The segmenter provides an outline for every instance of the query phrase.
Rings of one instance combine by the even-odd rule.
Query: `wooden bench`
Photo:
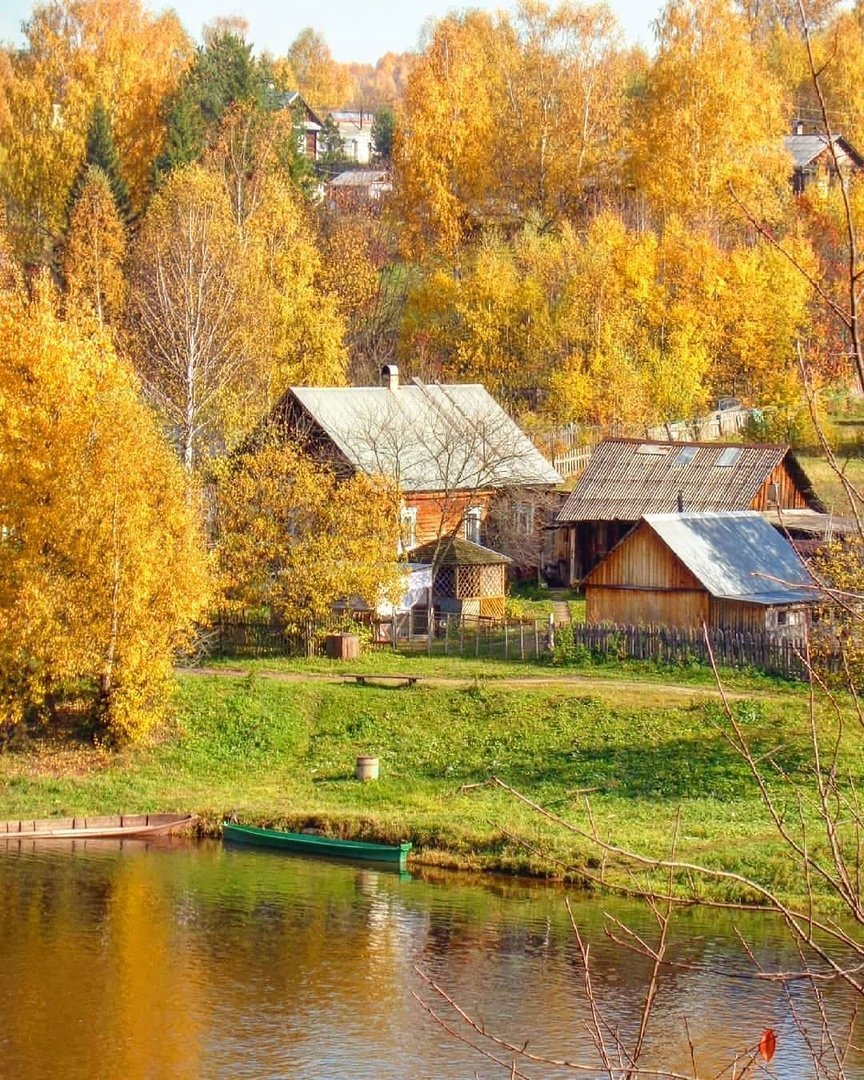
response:
[[[420,677],[415,675],[403,674],[352,673],[347,673],[342,676],[345,680],[353,681],[356,685],[366,685],[377,681],[394,683],[397,686],[415,686]]]

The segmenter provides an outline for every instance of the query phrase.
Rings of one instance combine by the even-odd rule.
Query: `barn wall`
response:
[[[703,590],[669,591],[657,589],[619,588],[589,584],[586,588],[586,620],[591,623],[609,622],[628,625],[658,625],[688,627],[699,627],[709,614],[709,595]]]
[[[748,509],[761,511],[771,509],[776,509],[777,505],[784,509],[806,509],[808,505],[803,495],[797,487],[787,467],[786,462],[782,462],[772,472],[760,488]],[[772,483],[777,485],[777,503],[768,498]]]
[[[590,584],[597,586],[611,585],[676,590],[682,589],[704,591],[700,582],[680,561],[659,538],[649,526],[642,522],[590,575]]]
[[[768,627],[766,617],[769,610],[765,606],[743,602],[711,598],[709,625],[737,632],[764,632]]]

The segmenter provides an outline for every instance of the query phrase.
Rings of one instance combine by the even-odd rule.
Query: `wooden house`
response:
[[[860,172],[864,167],[864,158],[842,135],[835,135],[830,142],[826,135],[819,133],[806,133],[803,124],[797,123],[795,132],[785,138],[784,145],[793,162],[792,185],[795,194],[801,194],[814,182],[829,186],[835,182],[838,168],[845,173]]]
[[[303,156],[313,161],[317,160],[319,153],[319,137],[324,125],[320,117],[296,90],[284,91],[271,90],[265,96],[264,102],[265,108],[275,111],[287,109],[293,114],[297,131],[298,149]]]
[[[797,511],[800,529],[810,536],[831,524],[804,471],[789,447],[780,445],[704,443],[611,438],[603,441],[593,452],[587,466],[557,516],[559,577],[575,585],[646,515],[679,511],[706,513],[755,510],[782,515],[782,511]]]
[[[647,514],[584,579],[587,622],[698,628],[704,623],[709,627],[744,632],[766,632],[799,636],[812,608],[820,599],[814,582],[792,545],[756,511],[720,514]]]
[[[559,485],[561,479],[541,453],[481,385],[426,384],[418,379],[403,385],[395,365],[385,366],[380,387],[292,387],[278,404],[271,419],[285,436],[302,443],[310,454],[344,476],[357,472],[384,476],[396,482],[402,493],[401,525],[403,552],[409,557],[417,546],[456,534],[475,544],[482,544],[485,519],[498,492],[549,488]]]

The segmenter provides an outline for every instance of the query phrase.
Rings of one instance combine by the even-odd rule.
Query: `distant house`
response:
[[[402,545],[410,560],[413,548],[457,535],[474,544],[482,544],[485,518],[496,495],[503,492],[546,490],[560,483],[560,477],[534,445],[482,386],[427,384],[417,379],[403,385],[396,365],[387,365],[382,372],[384,385],[377,387],[292,387],[274,409],[272,420],[284,434],[305,444],[309,453],[345,476],[357,472],[388,477],[397,483],[402,493]]]
[[[287,109],[292,111],[299,129],[298,146],[301,154],[313,161],[318,159],[319,151],[319,136],[324,126],[321,119],[308,104],[298,91],[271,91],[266,95],[264,103],[266,108],[276,111]]]
[[[597,447],[557,517],[559,577],[575,585],[646,515],[684,510],[690,514],[753,510],[778,513],[785,510],[806,511],[807,536],[830,526],[825,510],[791,448],[781,445],[669,442],[633,439],[606,439]]]
[[[327,203],[330,209],[348,211],[377,206],[386,194],[392,190],[392,180],[388,171],[379,169],[358,169],[341,172],[327,186]]]
[[[336,125],[343,145],[344,154],[349,161],[364,165],[370,164],[373,157],[373,149],[372,128],[375,114],[361,109],[356,111],[348,110],[333,111],[328,114]]]
[[[855,172],[864,169],[864,157],[845,139],[837,134],[831,141],[823,134],[805,134],[803,125],[798,123],[794,134],[787,136],[784,141],[785,148],[792,157],[793,165],[792,184],[795,194],[801,194],[818,177],[822,176],[829,185],[836,176],[837,170],[831,150],[832,141],[839,168],[844,171]]]
[[[648,514],[588,575],[584,580],[587,622],[698,628],[702,625],[739,632],[763,632],[800,635],[814,605],[820,600],[815,583],[791,544],[756,511],[714,514]]]

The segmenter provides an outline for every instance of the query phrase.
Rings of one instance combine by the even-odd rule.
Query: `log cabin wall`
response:
[[[419,493],[405,492],[403,501],[406,508],[414,508],[417,512],[415,535],[415,545],[427,543],[452,534],[458,529],[464,537],[464,519],[466,511],[472,507],[480,507],[482,511],[481,522],[487,516],[493,492],[484,492],[454,493],[449,495],[440,493]]]

